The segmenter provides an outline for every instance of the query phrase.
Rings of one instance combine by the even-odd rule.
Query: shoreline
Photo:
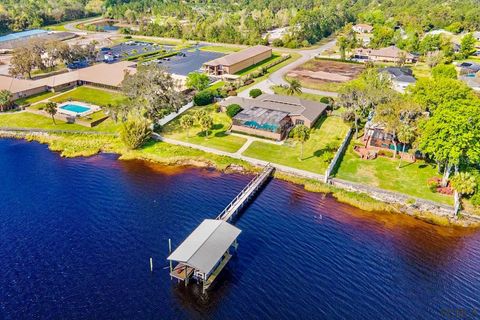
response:
[[[61,156],[70,158],[79,157],[88,157],[100,153],[114,153],[119,155],[119,160],[140,160],[168,166],[210,168],[226,173],[256,173],[259,168],[245,161],[225,156],[221,156],[190,148],[173,145],[163,142],[151,142],[139,150],[126,150],[115,137],[99,136],[95,137],[85,134],[62,134],[11,132],[0,132],[0,138],[12,138],[38,142],[42,144],[46,144],[51,151],[59,152]],[[480,228],[480,218],[476,219],[462,215],[457,218],[433,212],[418,209],[415,203],[390,203],[379,200],[364,192],[356,192],[325,183],[315,179],[311,179],[276,170],[274,178],[302,186],[306,191],[325,194],[333,197],[337,201],[365,211],[392,214],[404,214],[434,225],[453,227]]]

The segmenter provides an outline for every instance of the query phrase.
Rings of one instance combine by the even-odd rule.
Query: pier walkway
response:
[[[256,192],[257,190],[261,188],[266,181],[271,175],[275,168],[268,163],[261,172],[253,179],[247,185],[225,208],[217,217],[216,220],[230,221],[233,217],[249,200]]]
[[[235,215],[255,194],[267,181],[275,169],[272,165],[267,164],[260,173],[255,176],[247,185],[225,208],[215,219],[206,219],[186,238],[173,253],[170,249],[170,254],[167,259],[170,261],[170,276],[188,285],[191,278],[202,284],[202,292],[205,293],[228,263],[232,256],[231,247],[236,251],[238,245],[237,238],[242,231],[229,223]],[[177,262],[177,266],[173,267],[172,262]]]

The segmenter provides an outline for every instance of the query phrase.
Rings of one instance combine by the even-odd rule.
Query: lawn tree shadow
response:
[[[225,125],[218,123],[220,124],[214,124],[211,128],[211,130],[219,130],[225,127],[223,126]]]
[[[326,155],[330,155],[332,159],[336,151],[340,147],[335,143],[328,143],[324,148],[314,151],[313,155],[309,157],[304,158],[303,160],[306,160],[314,157],[321,158],[326,157]]]
[[[218,131],[220,132],[216,132],[214,135],[215,137],[219,137],[219,138],[228,136],[228,133],[227,135],[226,131]]]

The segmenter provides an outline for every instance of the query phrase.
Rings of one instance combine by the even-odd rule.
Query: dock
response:
[[[242,207],[249,202],[249,201],[264,184],[271,175],[275,168],[268,163],[261,172],[254,177],[249,183],[224,209],[217,217],[216,219],[226,221],[230,221],[234,216]]]
[[[273,166],[267,164],[224,209],[215,219],[205,219],[180,245],[174,252],[171,252],[167,259],[170,261],[170,277],[184,282],[187,287],[190,279],[193,279],[202,284],[203,294],[210,287],[230,260],[238,247],[237,239],[241,230],[229,223],[235,216],[252,198],[268,180],[274,170]],[[177,266],[173,267],[172,262],[177,262]]]

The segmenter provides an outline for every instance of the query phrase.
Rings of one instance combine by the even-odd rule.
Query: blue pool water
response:
[[[60,109],[66,110],[72,112],[73,112],[80,114],[89,111],[90,109],[89,107],[72,104],[66,104],[68,105],[61,106]]]
[[[477,319],[480,312],[480,234],[476,231],[436,227],[402,215],[365,212],[337,202],[330,197],[306,191],[300,186],[273,179],[242,214],[236,224],[241,230],[238,253],[229,263],[207,296],[199,296],[199,288],[193,285],[187,288],[170,281],[167,261],[169,237],[175,247],[206,217],[214,218],[253,177],[239,174],[227,175],[210,170],[168,168],[140,161],[119,161],[115,155],[104,154],[88,158],[65,159],[48,150],[47,146],[18,140],[0,139],[0,165],[2,169],[0,191],[0,319],[344,319]],[[150,274],[149,257],[154,260],[154,272]]]

